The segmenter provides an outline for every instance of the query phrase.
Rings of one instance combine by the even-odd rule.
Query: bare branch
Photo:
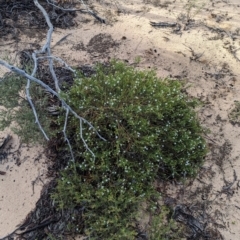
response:
[[[93,129],[101,140],[105,141],[107,140],[103,138],[93,126],[92,124],[85,119],[81,117],[65,102],[56,91],[55,91],[46,84],[37,78],[32,76],[32,75],[27,74],[25,71],[18,68],[12,65],[11,65],[4,61],[0,59],[0,65],[4,66],[13,72],[14,72],[30,80],[39,84],[40,85],[55,96],[59,99],[62,105],[65,110],[68,109],[70,113],[71,113],[80,121],[81,121],[86,124],[92,129]],[[80,135],[82,134],[82,130],[80,128]],[[86,147],[86,142],[84,144]]]
[[[30,81],[28,78],[26,89],[26,96],[29,103],[31,107],[35,117],[35,123],[37,123],[40,130],[43,134],[46,140],[49,141],[49,139],[47,135],[41,125],[38,119],[37,113],[33,103],[31,99],[29,90],[30,86]]]
[[[34,0],[34,4],[38,7],[43,14],[47,23],[47,24],[49,28],[47,36],[47,39],[45,44],[40,52],[36,52],[36,54],[39,53],[44,53],[46,51],[49,57],[50,55],[51,57],[51,45],[50,47],[52,36],[53,30],[53,26],[48,15],[46,11],[38,2],[38,0]],[[60,92],[60,90],[57,77],[53,68],[53,62],[52,58],[49,58],[49,68],[52,76],[54,80],[56,92]]]
[[[59,57],[51,56],[41,56],[43,57],[38,57],[37,60],[46,59],[52,58],[52,59],[57,61],[61,63],[69,70],[74,73],[77,72],[72,68],[64,61],[60,58]]]
[[[37,57],[36,59],[37,54],[42,53],[44,53],[47,49],[48,55],[50,57],[51,53],[50,45],[51,41],[52,34],[53,30],[53,26],[44,8],[39,4],[37,0],[34,0],[35,5],[40,9],[45,17],[47,23],[49,28],[47,38],[46,43],[43,47],[41,51],[35,51],[32,55],[32,57],[34,61],[34,68],[31,76],[34,76],[37,70]],[[34,105],[31,99],[30,93],[29,88],[30,90],[30,81],[28,78],[26,89],[26,96],[29,103],[31,107],[35,117],[35,123],[37,123],[39,128],[43,134],[46,140],[48,141],[49,139],[47,135],[43,129],[39,121],[39,119]],[[56,91],[60,91],[57,78],[53,68],[53,63],[52,58],[50,58],[49,59],[49,65],[50,71],[55,81],[55,88],[58,90]]]
[[[85,119],[81,117],[61,98],[60,94],[61,90],[59,86],[59,82],[55,73],[53,66],[53,60],[59,61],[66,66],[70,71],[75,72],[72,68],[67,65],[61,58],[55,57],[51,55],[51,41],[53,30],[53,26],[47,13],[43,7],[38,3],[38,0],[34,0],[35,5],[38,7],[43,14],[45,18],[49,28],[47,35],[46,43],[45,44],[40,51],[34,51],[32,54],[32,58],[34,62],[34,67],[31,75],[22,70],[17,67],[10,64],[0,59],[0,65],[4,66],[10,70],[28,79],[26,88],[26,92],[27,98],[30,104],[33,111],[35,117],[35,121],[38,125],[44,136],[48,140],[49,140],[38,119],[37,113],[31,98],[29,90],[31,81],[32,81],[38,84],[58,98],[61,103],[62,107],[66,112],[65,121],[63,129],[64,139],[67,143],[69,147],[71,153],[72,159],[74,162],[74,157],[71,145],[66,133],[67,129],[67,124],[69,113],[73,114],[80,122],[80,136],[86,149],[92,154],[95,159],[94,154],[88,146],[84,138],[83,139],[83,135],[82,122],[88,125],[90,129],[93,129],[101,140],[106,141],[98,132],[93,126],[92,124]],[[49,68],[55,84],[55,90],[54,90],[42,81],[34,76],[37,72],[38,64],[38,60],[43,59],[48,59],[49,64]],[[38,57],[38,54],[47,54],[47,56]]]
[[[47,1],[49,4],[54,6],[55,7],[64,11],[79,11],[83,13],[87,13],[91,15],[96,18],[96,19],[102,23],[104,23],[105,25],[106,21],[102,18],[98,16],[98,15],[88,8],[88,7],[84,2],[83,0],[78,0],[85,8],[84,10],[80,9],[70,9],[64,8],[55,4],[54,1],[48,0]]]
[[[49,4],[55,7],[64,11],[82,11],[74,8],[68,8],[70,9],[64,8],[55,4],[57,2],[55,2],[51,0],[49,0],[51,1],[47,0],[48,4]]]
[[[63,131],[64,136],[64,140],[68,142],[67,143],[69,147],[70,152],[72,157],[72,159],[75,163],[75,160],[71,145],[68,138],[67,137],[66,132],[68,117],[69,113],[69,109],[66,109],[66,113],[64,126]]]
[[[89,152],[91,153],[95,160],[95,155],[89,148],[84,138],[83,139],[82,130],[82,120],[80,120],[80,136],[84,144],[84,145]]]

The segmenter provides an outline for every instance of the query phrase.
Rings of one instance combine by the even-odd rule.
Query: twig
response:
[[[34,186],[37,182],[38,181],[40,180],[43,184],[44,186],[44,183],[40,177],[40,173],[39,173],[35,180],[32,181],[32,184],[33,194],[35,194],[34,187]]]
[[[35,122],[38,126],[40,130],[43,134],[46,140],[49,141],[49,139],[42,126],[39,121],[37,113],[34,105],[30,96],[30,90],[29,92],[30,85],[30,81],[28,78],[27,82],[26,91],[26,96],[29,103],[31,107],[35,117]]]
[[[151,22],[150,20],[150,25],[156,27],[176,27],[177,25],[177,23],[173,23],[163,22]]]
[[[61,63],[69,70],[74,73],[77,72],[72,68],[64,61],[60,58],[59,57],[51,56],[41,56],[43,57],[38,57],[37,60],[47,59],[51,59],[50,58],[57,61]]]
[[[52,49],[63,41],[67,39],[68,36],[73,35],[70,33],[60,39],[52,48]]]
[[[54,1],[49,0],[51,1],[47,0],[48,4],[49,4],[55,7],[56,8],[60,9],[64,11],[73,11],[71,12],[78,11],[82,11],[74,8],[64,8],[60,6],[55,4]]]
[[[47,2],[51,5],[52,5],[57,8],[62,10],[63,11],[79,11],[83,13],[87,13],[93,16],[94,17],[100,22],[105,24],[106,23],[105,19],[102,18],[98,16],[98,15],[88,8],[88,6],[82,1],[84,0],[80,0],[78,1],[82,3],[81,4],[86,8],[84,10],[80,9],[72,9],[72,8],[70,9],[64,8],[53,3],[55,2],[47,0]]]
[[[198,61],[198,59],[202,57],[204,53],[205,52],[198,54],[196,54],[192,48],[184,44],[183,45],[185,46],[189,49],[192,55],[190,58],[191,61]]]
[[[3,44],[0,44],[0,46],[4,46],[9,45],[16,43],[16,41],[12,42]]]
[[[233,54],[233,55],[237,61],[240,61],[240,60],[237,55],[237,53],[240,49],[240,48],[237,49],[229,51]]]
[[[38,2],[38,0],[34,0],[35,5],[38,7],[43,14],[47,23],[47,24],[49,28],[47,36],[47,38],[46,42],[41,51],[36,51],[36,55],[38,53],[43,53],[47,52],[47,55],[50,56],[51,56],[51,47],[50,47],[52,36],[53,30],[53,26],[48,15],[46,11]],[[56,76],[55,72],[53,68],[53,61],[50,57],[49,60],[49,68],[51,73],[54,80],[56,92],[60,92],[60,90],[57,77]],[[35,61],[35,65],[36,67],[36,63]],[[34,71],[33,72],[35,75]]]
[[[64,139],[67,143],[69,147],[71,155],[73,161],[75,162],[75,161],[71,145],[67,137],[66,132],[68,117],[69,113],[69,109],[64,109],[66,110],[66,114],[65,118],[64,127],[63,129]]]
[[[91,150],[90,148],[89,150],[89,148],[84,138],[83,139],[82,130],[82,120],[80,120],[80,136],[84,144],[84,145],[89,152],[93,155],[93,156],[95,160],[95,155],[94,154]]]
[[[79,0],[80,3],[81,1],[81,3],[85,8],[86,10],[85,11],[96,18],[96,19],[102,23],[104,23],[105,25],[106,21],[98,16],[97,15],[97,14],[93,12],[93,11],[89,9],[87,5],[85,4],[83,0]]]
[[[205,24],[202,25],[204,26],[211,30],[220,33],[218,32],[223,32],[224,33],[230,38],[233,40],[234,40],[234,36],[233,38],[232,34],[225,30],[221,28],[217,28],[209,26]]]

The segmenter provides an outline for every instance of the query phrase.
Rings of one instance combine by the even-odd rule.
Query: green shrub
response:
[[[182,91],[182,84],[178,81],[158,79],[153,71],[138,71],[120,62],[112,61],[109,66],[98,65],[95,74],[88,78],[80,74],[76,79],[72,87],[62,96],[77,113],[92,123],[106,141],[99,138],[94,130],[90,128],[86,123],[82,125],[82,134],[88,146],[95,155],[86,149],[81,139],[79,120],[71,116],[68,122],[68,135],[72,141],[75,158],[75,163],[70,163],[62,173],[62,177],[58,182],[58,186],[53,197],[61,208],[73,207],[80,205],[84,207],[84,216],[85,233],[93,239],[134,239],[135,233],[133,223],[140,202],[145,200],[155,193],[152,183],[157,179],[180,178],[186,176],[194,176],[206,153],[205,141],[201,136],[202,130],[194,111],[198,101],[188,98]],[[60,122],[62,125],[64,120],[60,118]]]
[[[177,240],[186,239],[181,237],[183,231],[184,231],[182,227],[173,219],[171,217],[170,213],[170,209],[165,206],[162,206],[160,211],[155,211],[152,215],[149,229],[148,230],[148,235],[150,240]]]

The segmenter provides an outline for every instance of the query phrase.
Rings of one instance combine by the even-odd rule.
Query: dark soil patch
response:
[[[104,34],[100,33],[100,34],[94,36],[89,42],[87,46],[87,51],[90,53],[98,53],[104,55],[102,56],[106,56],[112,48],[118,47],[120,45],[114,40],[113,40],[112,36],[108,34]]]
[[[0,0],[0,38],[5,40],[12,39],[18,39],[21,33],[31,38],[41,38],[45,36],[43,29],[47,29],[47,24],[43,15],[39,9],[37,8],[32,0],[10,0],[8,1],[4,0]],[[71,27],[75,25],[74,19],[76,16],[76,12],[70,11],[64,11],[49,4],[45,1],[38,1],[44,8],[47,12],[54,27],[65,28]]]
[[[73,49],[77,51],[86,51],[86,47],[84,46],[83,42],[80,42],[80,43],[73,45],[72,49]]]

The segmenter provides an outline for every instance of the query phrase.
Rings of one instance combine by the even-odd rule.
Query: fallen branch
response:
[[[156,27],[165,27],[163,28],[168,27],[176,27],[177,25],[177,23],[173,23],[163,22],[150,22],[150,25]]]
[[[62,107],[66,110],[64,111],[68,111],[74,115],[80,122],[82,125],[82,122],[88,125],[89,127],[95,131],[99,138],[105,141],[106,141],[98,132],[93,126],[92,124],[85,119],[81,117],[64,101],[56,91],[55,91],[46,84],[37,78],[33,77],[33,76],[26,73],[25,71],[18,68],[14,66],[9,64],[6,62],[2,60],[0,60],[0,64],[4,66],[13,72],[18,74],[19,75],[24,77],[31,81],[35,82],[40,85],[48,91],[58,98],[62,105]],[[82,136],[82,129],[80,129],[80,134],[81,138],[84,143],[85,147],[87,147],[88,150],[90,150],[87,146]],[[66,128],[64,128],[63,131],[65,138],[66,136],[66,131],[65,133]],[[64,138],[66,139],[64,140],[69,142],[68,139]],[[95,157],[94,153],[93,156]],[[65,115],[68,116],[68,115],[69,114]],[[91,151],[90,151],[91,153],[93,152]]]
[[[81,2],[81,4],[85,7],[84,11],[83,9],[67,8],[64,8],[58,5],[57,5],[52,1],[47,0],[47,2],[51,5],[52,5],[57,8],[62,10],[63,11],[74,12],[79,11],[83,13],[87,13],[93,16],[94,17],[100,22],[105,24],[106,22],[103,18],[99,17],[96,13],[89,9],[87,5],[85,4],[83,0],[79,0],[79,2]]]
[[[65,121],[64,125],[63,130],[64,139],[68,144],[72,159],[74,162],[74,156],[71,145],[66,133],[67,127],[67,122],[69,113],[73,114],[80,122],[80,136],[87,150],[95,157],[94,153],[90,150],[83,137],[82,132],[82,123],[87,124],[90,128],[94,130],[100,139],[106,141],[98,132],[93,126],[92,124],[85,119],[79,116],[59,95],[61,91],[58,80],[53,67],[53,60],[59,61],[65,65],[68,69],[74,72],[74,70],[67,65],[62,59],[55,57],[51,55],[51,42],[53,30],[53,26],[47,13],[43,7],[39,4],[38,0],[34,0],[34,4],[38,7],[43,14],[45,18],[49,28],[47,35],[46,43],[44,45],[41,50],[32,52],[32,58],[34,62],[34,67],[31,76],[23,70],[4,61],[0,59],[0,65],[1,65],[7,68],[11,71],[21,76],[25,77],[28,81],[27,80],[26,93],[27,99],[30,104],[35,117],[35,121],[46,139],[46,140],[50,140],[41,125],[38,119],[37,113],[31,98],[29,90],[31,81],[35,82],[41,86],[46,90],[56,96],[61,103],[62,108],[66,111]],[[45,58],[48,59],[50,71],[55,84],[55,90],[54,90],[42,81],[34,76],[37,72],[38,64],[38,60]],[[47,56],[38,57],[39,54],[47,54]]]
[[[187,47],[191,53],[192,56],[190,57],[190,61],[198,61],[200,57],[201,58],[203,56],[204,52],[202,53],[198,53],[200,54],[195,53],[195,51],[190,47],[184,44],[183,45]]]

